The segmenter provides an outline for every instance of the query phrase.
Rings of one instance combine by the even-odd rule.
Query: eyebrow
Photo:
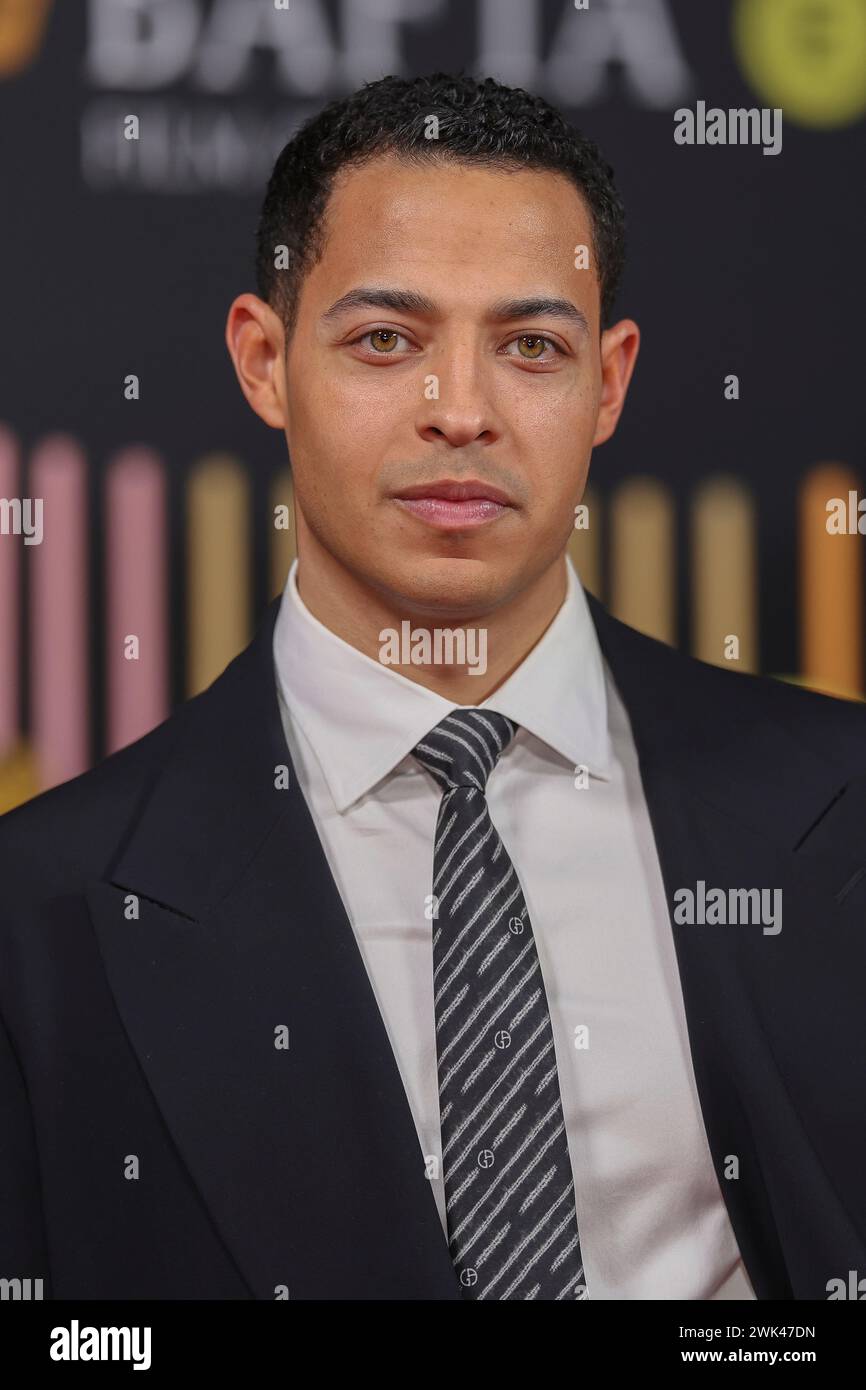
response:
[[[321,322],[329,322],[346,312],[360,308],[378,308],[434,318],[439,311],[433,300],[418,291],[372,287],[356,287],[337,299],[322,316]],[[531,296],[497,301],[490,307],[489,317],[499,322],[536,317],[552,317],[564,320],[585,334],[589,334],[589,324],[583,312],[569,300],[550,296]]]

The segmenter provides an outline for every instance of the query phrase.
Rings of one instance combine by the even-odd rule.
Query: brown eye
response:
[[[545,343],[549,340],[542,337],[527,335],[521,335],[517,340],[520,347],[521,355],[531,359],[539,357],[543,351]],[[527,345],[528,350],[523,353],[523,345]]]
[[[400,335],[393,330],[375,330],[368,335],[375,351],[385,353],[389,353],[393,350]]]

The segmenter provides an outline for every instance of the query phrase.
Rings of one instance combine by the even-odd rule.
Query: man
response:
[[[861,993],[866,963],[866,724],[861,707],[703,665],[623,626],[583,591],[564,554],[593,449],[614,433],[638,353],[637,324],[610,314],[623,264],[623,209],[602,156],[542,101],[496,83],[441,76],[381,81],[326,109],[287,145],[273,171],[259,228],[259,295],[241,294],[230,309],[226,338],[243,393],[262,420],[284,432],[294,471],[298,559],[250,645],[207,690],[143,739],[2,820],[2,1275],[44,1278],[53,1297],[373,1299],[826,1299],[831,1281],[866,1268],[866,1154]]]

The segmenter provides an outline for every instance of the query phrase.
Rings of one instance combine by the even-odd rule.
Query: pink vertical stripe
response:
[[[168,636],[167,571],[168,561],[165,469],[156,454],[138,447],[124,450],[109,467],[106,482],[106,609],[107,752],[113,752],[148,732],[168,716]]]
[[[20,606],[20,582],[23,536],[4,532],[0,526],[0,761],[10,753],[20,736],[19,678]],[[0,425],[0,499],[19,499],[20,465],[17,441],[9,430]]]
[[[87,473],[83,452],[76,441],[67,436],[51,436],[37,447],[32,458],[28,489],[31,498],[43,501],[43,538],[41,544],[28,547],[31,570],[30,605],[31,629],[30,654],[32,730],[41,788],[46,789],[77,775],[88,767]]]

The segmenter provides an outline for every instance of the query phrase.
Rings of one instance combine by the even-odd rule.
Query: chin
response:
[[[482,558],[432,557],[414,560],[405,566],[395,566],[388,574],[382,575],[383,585],[408,612],[454,619],[471,616],[479,611],[493,609],[507,596],[517,576],[513,571],[504,569],[501,555],[487,562]]]

